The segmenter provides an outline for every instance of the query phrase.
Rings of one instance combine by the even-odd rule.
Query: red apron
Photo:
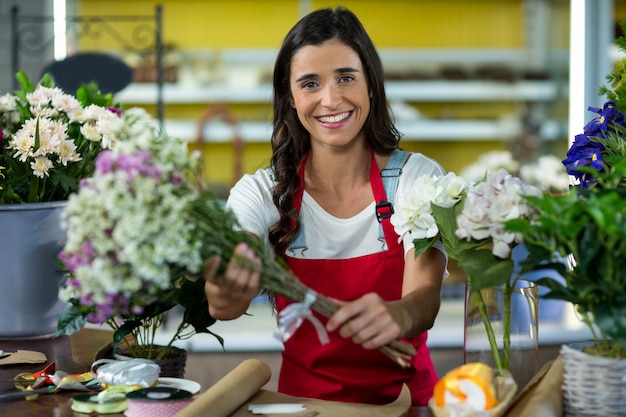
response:
[[[403,383],[407,384],[411,391],[413,405],[426,405],[437,379],[426,343],[427,334],[423,333],[407,341],[416,347],[417,354],[413,361],[414,368],[404,369],[377,349],[367,350],[334,332],[329,335],[330,343],[322,345],[312,324],[306,320],[285,343],[278,390],[290,395],[336,401],[377,404],[385,404],[393,401],[399,396]],[[401,293],[404,263],[404,251],[388,218],[382,221],[388,250],[381,252],[349,259],[302,259],[285,256],[288,265],[304,284],[320,294],[342,300],[353,300],[371,292],[376,292],[385,300],[401,299]],[[370,175],[373,193],[377,202],[386,200],[386,194],[373,153]],[[299,171],[302,186],[294,198],[294,206],[299,212],[304,190],[304,160]],[[277,308],[280,313],[290,302],[284,296],[277,296]],[[327,319],[314,311],[315,316],[325,325]]]

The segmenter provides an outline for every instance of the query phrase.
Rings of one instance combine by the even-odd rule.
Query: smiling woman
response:
[[[363,142],[363,126],[370,110],[370,100],[367,82],[358,54],[344,43],[336,39],[331,39],[319,45],[308,45],[296,52],[292,60],[290,84],[295,108],[303,125],[311,135],[311,140],[330,146],[346,146],[352,141]]]
[[[392,121],[386,98],[381,60],[371,40],[356,16],[345,8],[328,8],[313,12],[301,19],[288,33],[278,54],[274,69],[274,111],[271,166],[243,177],[231,191],[228,201],[242,228],[255,236],[282,258],[299,279],[315,292],[339,301],[339,308],[329,319],[280,295],[270,294],[278,313],[284,347],[278,390],[291,395],[329,400],[378,404],[389,403],[397,398],[404,383],[411,387],[413,405],[426,405],[437,379],[426,343],[426,333],[433,325],[440,303],[439,294],[445,270],[445,251],[437,245],[416,258],[410,240],[400,240],[389,220],[397,196],[419,175],[441,175],[444,171],[437,162],[421,154],[412,154],[398,149],[399,134]],[[259,291],[260,274],[248,265],[262,262],[247,246],[241,245],[236,250],[248,263],[230,262],[222,276],[216,276],[219,260],[214,258],[205,271],[206,288],[211,314],[218,319],[233,319],[243,314]],[[417,352],[408,368],[394,367],[377,349],[398,339],[411,343]],[[310,317],[324,326],[322,330],[309,324],[281,329],[281,315],[298,307],[302,310],[301,318]],[[319,333],[328,333],[328,343],[320,342]]]

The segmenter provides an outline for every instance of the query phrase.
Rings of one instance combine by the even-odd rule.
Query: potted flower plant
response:
[[[449,257],[457,262],[466,273],[470,291],[476,298],[477,307],[487,335],[494,365],[499,370],[508,369],[510,361],[510,343],[511,295],[516,286],[517,278],[513,277],[514,263],[510,256],[512,248],[520,242],[520,235],[506,230],[503,226],[508,220],[519,217],[531,217],[535,214],[532,206],[525,200],[524,195],[541,195],[540,189],[525,184],[502,169],[487,174],[483,180],[473,184],[451,172],[443,176],[434,177],[422,176],[415,181],[412,192],[399,196],[391,221],[400,237],[407,233],[412,234],[416,257],[440,241],[445,248]],[[489,314],[489,305],[483,298],[483,289],[500,287],[504,296],[504,307],[503,340],[497,341]]]
[[[588,107],[598,116],[584,126],[583,132],[575,136],[563,163],[575,182],[567,193],[560,195],[544,195],[540,198],[529,198],[539,215],[531,221],[520,219],[510,222],[506,229],[522,234],[526,246],[530,254],[524,265],[525,270],[537,270],[549,264],[565,278],[564,283],[547,278],[537,282],[550,290],[546,297],[568,301],[573,304],[580,318],[589,327],[593,341],[581,345],[563,346],[562,353],[565,363],[564,397],[566,409],[584,416],[592,403],[595,415],[621,415],[626,406],[626,389],[621,381],[626,369],[626,221],[624,210],[626,194],[626,88],[622,83],[626,70],[626,61],[621,61],[607,77],[611,87],[600,87],[600,94],[606,94],[607,100],[602,108]],[[626,38],[620,37],[616,43],[626,52]],[[553,261],[560,256],[568,259],[568,265]]]
[[[0,94],[0,227],[3,237],[0,247],[0,265],[3,291],[0,295],[0,337],[32,337],[52,334],[56,326],[56,319],[63,308],[56,295],[62,276],[55,266],[56,257],[64,241],[64,235],[59,226],[59,215],[69,195],[77,189],[79,181],[93,173],[95,157],[103,150],[110,148],[116,139],[110,133],[110,124],[119,118],[120,108],[113,106],[113,97],[109,94],[101,94],[96,84],[83,85],[74,96],[66,94],[46,75],[37,83],[33,83],[21,70],[16,76],[22,88],[12,93]],[[22,320],[13,320],[16,315]]]

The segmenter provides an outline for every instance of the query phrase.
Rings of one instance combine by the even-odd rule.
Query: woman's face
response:
[[[308,45],[299,49],[292,58],[290,85],[295,109],[302,124],[310,134],[312,143],[317,142],[332,146],[346,146],[357,140],[364,140],[362,129],[370,110],[370,102],[366,77],[360,58],[354,50],[339,40],[333,39],[318,45]]]

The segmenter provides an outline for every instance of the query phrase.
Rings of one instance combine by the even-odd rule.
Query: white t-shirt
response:
[[[327,213],[305,190],[300,213],[306,241],[307,250],[288,254],[296,258],[319,259],[344,259],[357,257],[386,250],[386,245],[379,240],[379,224],[376,218],[374,201],[361,212],[350,218],[338,218]],[[226,205],[233,211],[243,230],[252,233],[261,239],[267,247],[271,247],[268,234],[269,228],[279,220],[279,212],[273,203],[271,193],[274,185],[273,172],[269,167],[243,176],[232,189]],[[436,161],[419,153],[412,153],[405,164],[400,175],[396,196],[409,191],[415,179],[424,175],[445,175],[445,171]],[[407,233],[402,240],[406,253],[412,246],[412,237]],[[439,243],[434,246],[445,253],[443,248]]]

